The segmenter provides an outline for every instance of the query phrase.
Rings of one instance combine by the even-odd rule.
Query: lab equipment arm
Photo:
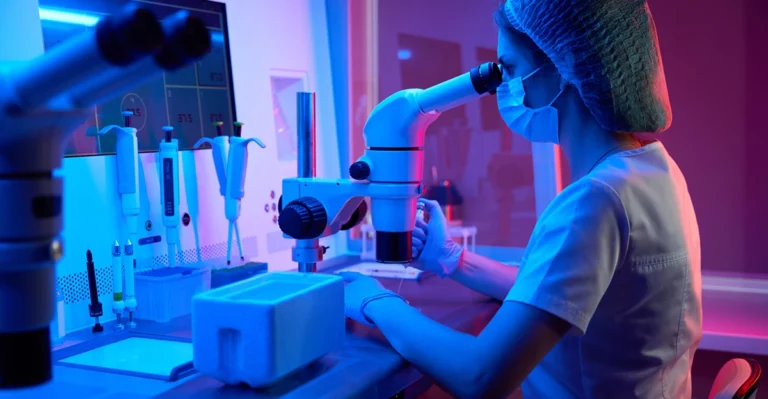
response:
[[[375,323],[397,352],[420,370],[434,379],[437,384],[457,398],[489,398],[506,397],[514,391],[530,372],[567,332],[571,326],[566,322],[539,309],[517,302],[506,302],[478,337],[458,332],[428,318],[399,298],[389,297],[370,302],[365,309],[365,315]]]
[[[451,278],[468,288],[479,293],[501,301],[505,298],[511,289],[520,268],[501,263],[464,249],[459,260],[459,265],[455,272],[450,275]]]

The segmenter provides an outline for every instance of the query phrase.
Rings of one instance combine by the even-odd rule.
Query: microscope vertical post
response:
[[[315,142],[316,138],[315,93],[311,92],[297,92],[297,173],[299,178],[311,178],[316,177],[316,149]],[[298,271],[306,273],[316,273],[317,262],[322,261],[322,250],[318,239],[310,239],[308,240],[297,240],[293,253],[294,260],[298,262]]]

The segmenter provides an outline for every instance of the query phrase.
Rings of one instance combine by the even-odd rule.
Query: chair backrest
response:
[[[757,361],[737,358],[728,361],[720,370],[711,388],[708,399],[756,399],[757,390],[761,374],[761,368]]]

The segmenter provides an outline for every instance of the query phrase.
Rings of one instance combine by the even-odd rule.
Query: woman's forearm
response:
[[[374,322],[393,347],[401,356],[431,377],[444,389],[456,397],[479,397],[476,393],[479,387],[478,381],[483,369],[475,346],[476,340],[474,336],[455,331],[429,318],[399,298],[389,297],[370,302],[365,309],[365,315]]]
[[[518,271],[517,267],[506,265],[466,250],[464,250],[460,258],[458,268],[449,276],[453,279],[463,285],[477,292],[499,300],[503,300],[511,289]]]

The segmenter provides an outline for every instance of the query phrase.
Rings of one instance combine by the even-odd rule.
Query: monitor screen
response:
[[[39,0],[40,12],[45,49],[49,49],[96,24],[99,18],[114,12],[132,1],[154,12],[158,18],[162,19],[182,9],[203,20],[212,32],[212,52],[199,61],[183,69],[162,74],[138,87],[94,108],[93,116],[75,131],[66,149],[66,156],[80,156],[114,154],[117,137],[113,134],[97,135],[98,130],[106,126],[123,124],[122,111],[127,110],[134,112],[132,123],[138,131],[138,146],[140,152],[157,151],[164,134],[161,127],[169,125],[174,127],[174,137],[178,139],[180,150],[191,150],[200,137],[217,137],[214,122],[223,121],[225,131],[230,130],[236,118],[232,85],[225,4],[204,0]]]

